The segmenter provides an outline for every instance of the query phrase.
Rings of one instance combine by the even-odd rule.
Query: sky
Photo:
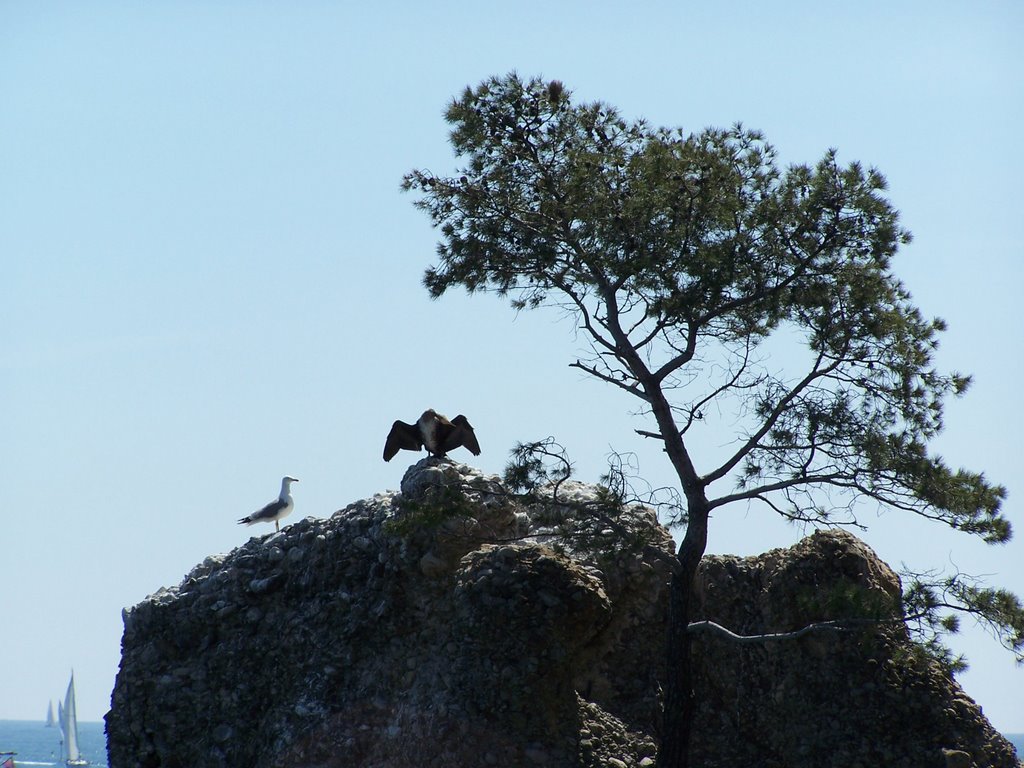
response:
[[[555,310],[515,313],[498,298],[452,293],[432,302],[419,282],[435,255],[437,234],[398,186],[412,168],[455,171],[442,110],[466,86],[509,71],[560,79],[579,101],[608,101],[628,117],[693,130],[736,123],[763,130],[785,163],[815,163],[830,147],[887,175],[890,199],[915,237],[893,264],[924,314],[947,319],[937,365],[975,375],[969,394],[947,406],[946,430],[934,445],[950,464],[981,471],[1010,490],[1005,509],[1019,536],[1000,548],[901,513],[866,514],[863,538],[893,567],[961,569],[1024,595],[1024,482],[1021,477],[1019,386],[1024,325],[1016,309],[1024,276],[1019,205],[1024,156],[1012,139],[1024,119],[1024,55],[1019,44],[1024,5],[1014,2],[723,3],[651,2],[630,9],[612,2],[427,3],[265,2],[0,2],[0,482],[3,488],[0,595],[0,719],[41,719],[74,668],[80,720],[100,720],[107,710],[120,655],[121,609],[180,579],[209,554],[227,552],[266,530],[238,527],[236,520],[276,497],[282,474],[297,476],[294,518],[325,517],[351,502],[398,486],[412,453],[384,464],[379,453],[393,419],[413,420],[426,407],[470,417],[484,452],[470,463],[500,473],[515,442],[554,436],[570,450],[580,480],[596,481],[611,451],[634,452],[640,473],[653,487],[673,483],[667,460],[633,430],[646,426],[629,397],[568,367],[582,349],[571,320]],[[1024,669],[969,619],[954,645],[972,664],[959,681],[1001,731],[1024,732]],[[793,543],[806,533],[759,508],[720,509],[712,523],[709,552],[748,555]],[[695,453],[727,443],[728,433],[695,436]]]

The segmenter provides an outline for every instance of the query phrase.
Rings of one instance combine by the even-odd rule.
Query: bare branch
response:
[[[661,433],[657,433],[639,429],[633,431],[640,436],[652,438],[660,440],[664,440],[665,438]]]
[[[695,323],[687,325],[686,340],[686,344],[682,353],[662,365],[658,370],[653,373],[654,380],[660,382],[672,373],[688,363],[692,360],[696,352],[698,336],[698,327]]]
[[[636,384],[629,384],[622,380],[601,372],[594,367],[583,363],[579,359],[573,363],[569,363],[569,367],[577,368],[601,380],[614,385],[645,401],[650,399]]]
[[[793,640],[813,632],[822,631],[850,631],[884,624],[901,623],[903,618],[883,619],[874,619],[863,618],[855,619],[832,620],[812,623],[796,631],[777,633],[766,633],[751,635],[740,635],[715,622],[708,620],[689,623],[687,627],[688,632],[710,632],[718,634],[734,642],[741,644],[753,644],[781,640]]]

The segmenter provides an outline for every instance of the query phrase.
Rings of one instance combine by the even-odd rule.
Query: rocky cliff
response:
[[[354,503],[325,520],[306,519],[201,563],[180,583],[125,611],[122,661],[106,723],[111,768],[214,766],[568,766],[613,768],[652,765],[657,743],[668,580],[672,565],[672,540],[647,507],[609,508],[599,487],[565,483],[547,502],[526,504],[505,492],[496,478],[452,462],[426,459],[408,469],[400,490]],[[795,640],[746,644],[701,632],[695,758],[703,766],[942,766],[951,759],[1016,768],[1011,746],[997,735],[955,683],[910,650],[903,629],[814,634]],[[899,581],[862,542],[845,533],[824,533],[758,558],[709,558],[700,574],[699,595],[705,616],[744,634],[785,631],[849,608],[831,596],[856,596],[856,605],[892,603]]]
[[[705,735],[695,742],[697,766],[799,766],[915,768],[962,766],[1018,768],[1013,746],[993,729],[977,706],[936,662],[911,643],[905,625],[863,622],[862,629],[812,632],[799,638],[740,643],[715,633],[699,632],[694,651],[698,659],[698,726]],[[855,627],[867,617],[891,614],[902,590],[898,576],[861,541],[845,531],[816,532],[790,549],[774,550],[752,558],[714,557],[703,562],[697,591],[703,616],[744,636],[793,632],[814,623],[848,616]]]

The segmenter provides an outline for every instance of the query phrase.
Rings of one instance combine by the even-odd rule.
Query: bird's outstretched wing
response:
[[[423,447],[418,426],[397,420],[393,424],[387,437],[383,452],[383,460],[389,461],[402,449],[418,451]]]
[[[473,428],[466,417],[460,414],[451,420],[452,429],[444,439],[442,447],[445,453],[463,445],[475,455],[480,455],[481,451]]]

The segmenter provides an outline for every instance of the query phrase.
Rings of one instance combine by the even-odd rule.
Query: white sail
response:
[[[73,670],[60,716],[63,735],[62,758],[66,765],[87,765],[81,754],[79,747]]]
[[[62,701],[58,699],[58,704],[57,725],[61,735],[60,737],[61,749],[61,760],[64,760],[64,742],[65,720],[63,705]]]
[[[45,723],[45,727],[55,727],[55,721],[52,700],[50,700],[47,714]]]

